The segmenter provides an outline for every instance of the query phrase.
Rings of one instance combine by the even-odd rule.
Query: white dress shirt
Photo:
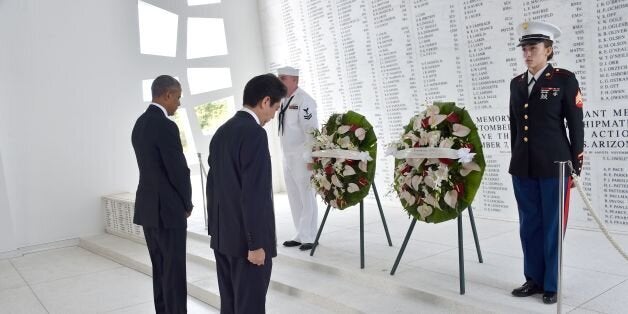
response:
[[[533,88],[536,82],[547,67],[549,65],[547,64],[534,75],[528,70],[528,95],[530,95]],[[533,78],[535,79],[533,80],[535,81],[531,82]]]
[[[243,106],[242,110],[240,110],[248,113],[252,116],[253,116],[257,123],[258,124],[260,124],[260,121],[256,114],[251,110],[248,108]]]

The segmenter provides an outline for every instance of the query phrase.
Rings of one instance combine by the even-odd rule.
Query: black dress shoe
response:
[[[303,244],[298,248],[302,251],[311,250],[313,247],[313,243],[305,243]]]
[[[543,289],[535,283],[534,282],[530,280],[525,283],[520,287],[515,289],[512,291],[512,295],[518,297],[525,297],[533,295],[538,293],[542,293]]]
[[[557,294],[554,292],[544,292],[543,297],[543,303],[548,304],[553,304],[557,302]]]
[[[290,241],[285,241],[283,244],[283,246],[287,247],[291,247],[300,246],[301,244],[300,242],[292,240],[288,240]]]

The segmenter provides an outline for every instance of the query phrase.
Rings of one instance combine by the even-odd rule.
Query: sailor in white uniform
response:
[[[283,67],[278,69],[278,76],[287,88],[287,97],[282,100],[279,112],[279,134],[284,158],[283,167],[286,186],[296,233],[292,240],[286,241],[282,244],[287,247],[295,247],[299,245],[299,249],[304,251],[312,248],[317,229],[317,206],[315,198],[315,192],[310,183],[311,169],[311,161],[308,157],[310,150],[308,143],[313,139],[312,131],[318,127],[316,104],[313,98],[304,91],[298,87],[299,75],[299,70],[292,67]]]

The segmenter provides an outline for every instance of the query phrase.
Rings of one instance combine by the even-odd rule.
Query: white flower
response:
[[[364,140],[366,133],[365,129],[363,128],[357,128],[354,133],[357,138],[361,141]]]
[[[419,137],[417,137],[415,133],[412,131],[409,132],[403,135],[402,139],[409,139],[413,142],[411,143],[413,144],[419,141]]]
[[[338,127],[337,132],[339,134],[344,134],[350,130],[350,126],[346,125],[341,125],[343,126]]]
[[[427,166],[436,164],[440,164],[440,163],[439,159],[435,158],[431,158],[427,159],[427,160],[425,165]]]
[[[453,130],[452,134],[456,136],[461,137],[467,136],[470,133],[471,129],[461,124],[456,123],[454,124],[453,125]]]
[[[456,209],[456,206],[458,198],[458,194],[456,190],[452,190],[445,193],[444,198],[445,203],[452,208]]]
[[[424,183],[428,186],[433,189],[437,189],[437,184],[434,178],[435,177],[430,176],[426,176],[424,179]]]
[[[444,148],[451,148],[454,144],[454,140],[451,138],[445,138],[440,142],[439,147]]]
[[[426,159],[420,158],[408,158],[407,160],[406,158],[406,163],[411,166],[417,168],[421,165],[420,164]]]
[[[363,172],[367,172],[367,161],[360,161],[358,165],[359,169]]]
[[[434,115],[429,118],[429,125],[433,127],[437,126],[439,124],[444,121],[447,117],[447,115],[442,115],[436,114],[438,115]]]
[[[460,169],[460,174],[463,176],[467,176],[470,172],[475,171],[481,171],[481,170],[480,166],[476,163],[472,161],[471,162],[465,163],[462,164],[462,169]]]
[[[327,179],[326,177],[323,177],[320,181],[324,189],[328,191],[329,190],[331,189],[331,184]]]
[[[335,174],[333,176],[332,174],[331,180],[332,184],[336,186],[337,187],[343,187],[343,184],[342,183]]]
[[[412,188],[416,191],[418,191],[418,187],[421,182],[422,182],[423,178],[424,177],[416,175],[412,177],[411,184]]]
[[[330,201],[330,205],[335,208],[338,208],[338,205],[336,200],[335,199]]]
[[[411,186],[412,184],[412,176],[411,172],[408,172],[408,174],[407,172],[405,176],[404,174],[404,184],[408,186]]]
[[[429,117],[439,114],[440,110],[439,106],[431,105],[427,107],[426,112],[426,116]]]
[[[418,212],[421,220],[425,221],[428,216],[432,214],[433,210],[431,207],[424,204],[421,204],[417,209]]]
[[[447,166],[440,165],[436,171],[431,169],[427,169],[427,175],[424,180],[427,185],[434,189],[438,190],[440,187],[441,182],[447,179],[448,175],[448,170]]]
[[[406,202],[406,206],[411,206],[415,204],[416,200],[416,199],[412,194],[407,191],[402,191],[400,195],[401,198]]]
[[[437,147],[441,137],[441,132],[439,131],[432,131],[428,133],[427,136],[429,142],[429,146],[432,147]]]
[[[458,160],[461,163],[468,163],[472,161],[474,156],[477,154],[475,153],[471,153],[469,148],[464,147],[462,148],[457,150]]]
[[[333,164],[333,168],[336,173],[341,173],[343,171],[344,167],[344,159],[337,159],[335,163]]]
[[[355,170],[350,166],[349,165],[345,165],[343,173],[343,176],[347,176],[354,175],[356,174]]]
[[[422,127],[422,121],[421,117],[417,116],[415,116],[415,118],[413,120],[413,130],[416,131],[421,129]]]
[[[358,185],[354,183],[349,183],[348,188],[347,186],[347,191],[350,193],[354,193],[359,191],[360,189]]]
[[[338,139],[337,141],[338,145],[342,148],[348,149],[351,145],[351,142],[349,137],[348,136],[344,136],[344,137]]]
[[[425,203],[430,205],[435,208],[440,208],[440,206],[437,199],[432,195],[428,193],[424,190],[425,195],[426,195],[423,200],[424,200]]]

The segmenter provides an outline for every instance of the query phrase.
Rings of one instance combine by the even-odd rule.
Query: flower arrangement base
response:
[[[458,235],[458,242],[459,264],[460,292],[461,295],[465,294],[465,284],[464,261],[463,243],[462,222],[462,213],[457,217]],[[392,269],[390,275],[394,275],[404,252],[417,220],[416,218],[413,218],[409,228]],[[483,261],[473,214],[471,206],[468,206],[468,211],[474,239],[479,262],[479,263],[483,263]]]
[[[364,204],[362,199],[359,203],[360,209],[360,261],[361,269],[364,269],[365,265],[364,250]],[[388,243],[392,248],[392,243],[383,211],[377,190],[374,181],[371,186],[377,203],[380,215],[383,225],[388,242]],[[331,208],[331,205],[328,205],[322,221],[312,248],[310,252],[310,256],[313,256],[318,245],[321,234],[325,224],[327,218]]]

